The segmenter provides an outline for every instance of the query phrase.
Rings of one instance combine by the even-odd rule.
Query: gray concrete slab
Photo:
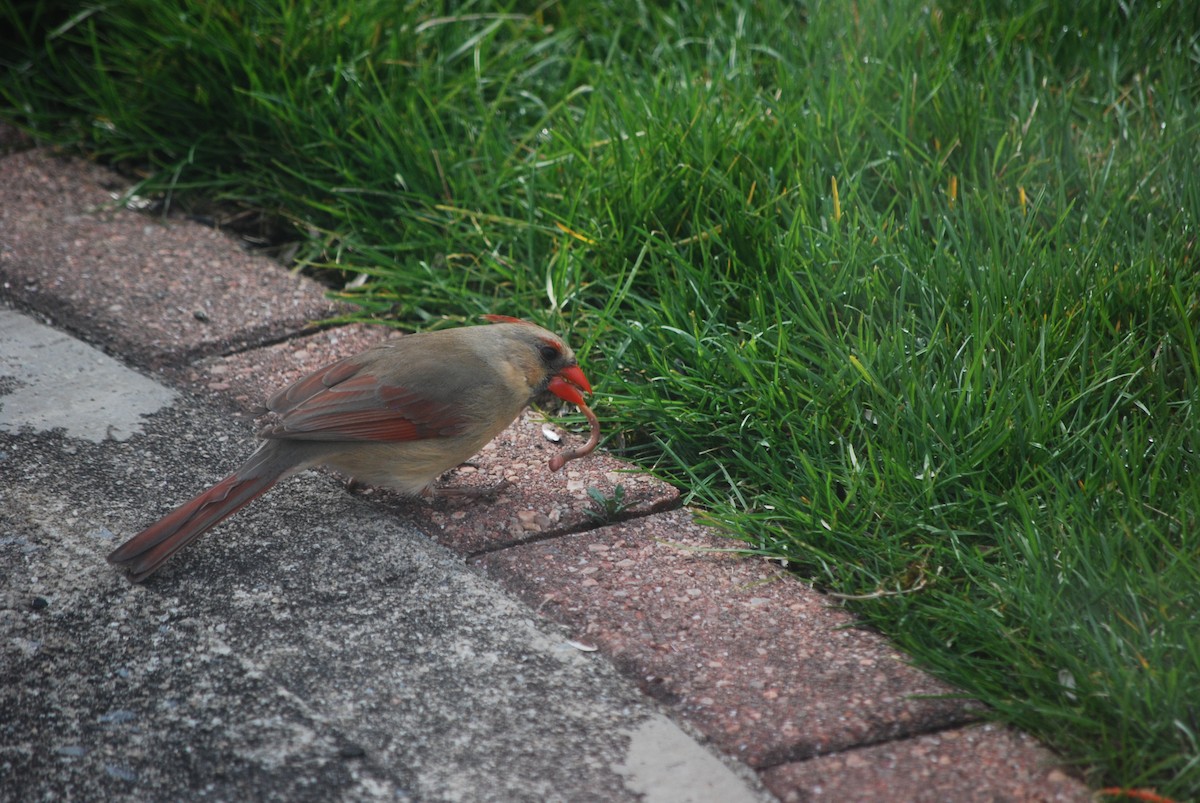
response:
[[[123,539],[224,473],[251,450],[251,425],[181,395],[172,404],[142,419],[143,431],[95,442],[60,429],[0,433],[0,798],[99,800],[757,800],[765,795],[748,769],[724,761],[656,710],[597,653],[585,651],[406,521],[349,494],[329,476],[311,473],[291,478],[182,554],[145,586],[132,586],[103,561],[107,552]],[[119,366],[93,381],[119,385],[142,381]],[[95,355],[86,356],[63,371],[96,371]],[[0,366],[13,364],[14,340],[2,339]],[[0,379],[1,408],[15,382]]]
[[[0,308],[0,341],[5,344],[0,353],[0,374],[8,385],[0,390],[4,397],[0,410],[0,431],[18,432],[25,428],[41,431],[62,428],[69,436],[98,443],[106,439],[125,440],[140,429],[142,418],[170,404],[177,394],[160,384],[129,370],[115,360],[74,338],[12,310]]]

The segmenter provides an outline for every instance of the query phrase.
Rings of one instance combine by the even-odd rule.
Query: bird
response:
[[[108,562],[124,570],[134,584],[146,580],[172,556],[290,474],[325,465],[361,483],[392,488],[406,495],[433,495],[435,478],[470,458],[510,424],[530,403],[542,403],[554,396],[585,409],[598,437],[595,421],[582,396],[593,391],[571,348],[558,335],[527,321],[502,315],[485,315],[490,325],[466,326],[399,336],[318,369],[273,394],[258,412],[269,417],[258,435],[263,443],[233,473],[128,540],[107,557]],[[567,459],[586,453],[579,449]]]

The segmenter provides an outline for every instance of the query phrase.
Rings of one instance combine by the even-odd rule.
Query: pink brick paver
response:
[[[325,289],[311,280],[288,272],[270,260],[245,253],[225,234],[197,223],[152,217],[113,205],[129,183],[115,173],[77,158],[59,158],[44,150],[30,150],[0,157],[0,287],[9,296],[114,353],[151,368],[172,365],[198,355],[219,353],[266,342],[309,328],[313,322],[336,314],[342,307],[325,299]]]
[[[806,761],[773,767],[762,774],[767,786],[785,803],[832,801],[863,801],[927,803],[1000,803],[1085,802],[1094,799],[1086,787],[1059,767],[1057,757],[1027,736],[996,725],[989,724],[943,731],[851,750]]]
[[[735,545],[695,523],[687,510],[677,510],[585,533],[494,552],[478,561],[543,614],[569,625],[579,641],[600,647],[651,694],[668,703],[726,751],[758,767],[963,723],[974,718],[976,707],[951,688],[914,668],[878,634],[858,628],[851,614],[830,607],[829,600],[763,560],[746,560],[727,551]]]

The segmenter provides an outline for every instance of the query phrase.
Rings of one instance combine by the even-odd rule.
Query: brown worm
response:
[[[567,462],[589,455],[598,446],[600,439],[600,427],[598,419],[592,410],[585,404],[579,403],[578,407],[588,419],[590,426],[590,436],[587,442],[581,447],[564,451],[551,457],[548,463],[551,472],[559,471]]]

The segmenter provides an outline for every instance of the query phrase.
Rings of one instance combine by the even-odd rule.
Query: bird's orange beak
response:
[[[565,401],[581,406],[585,406],[585,401],[580,391],[592,394],[592,389],[586,376],[578,366],[573,365],[565,368],[552,378],[548,386],[548,390]]]

